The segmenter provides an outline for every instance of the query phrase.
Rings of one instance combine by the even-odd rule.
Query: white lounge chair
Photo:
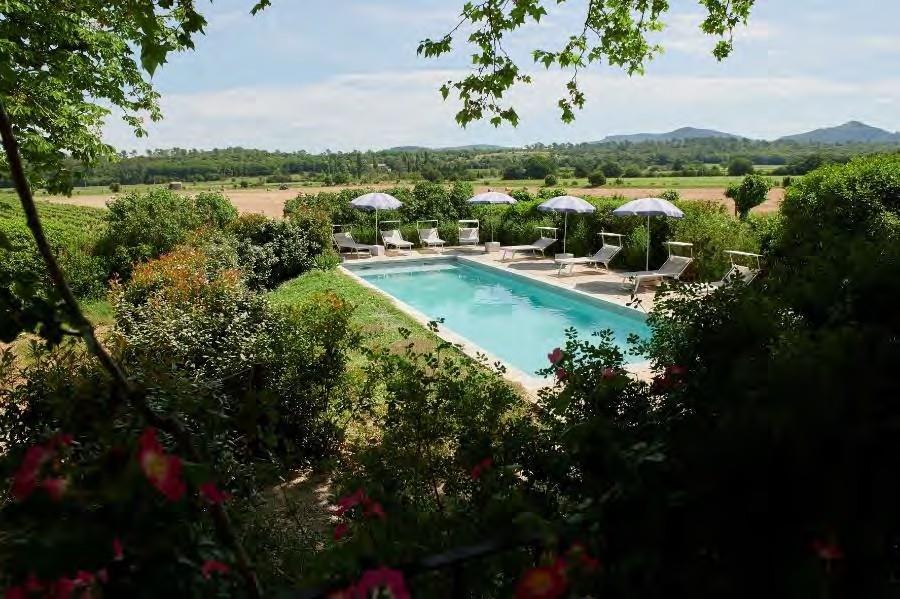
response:
[[[446,242],[440,238],[437,226],[438,220],[429,220],[427,221],[417,221],[417,230],[421,246],[429,248],[436,247],[442,252]]]
[[[623,273],[623,283],[627,287],[631,287],[631,283],[634,282],[633,291],[636,295],[641,283],[668,278],[678,280],[683,274],[693,260],[692,253],[692,248],[693,244],[684,242],[666,242],[669,251],[669,255],[667,259],[660,268],[654,271],[642,271]],[[692,256],[683,256],[672,254],[672,248],[689,248]]]
[[[731,260],[731,267],[721,280],[716,282],[712,282],[707,285],[711,288],[718,288],[739,281],[744,284],[748,284],[754,280],[761,270],[760,261],[761,255],[753,253],[733,250],[726,250],[725,253],[728,254]],[[747,258],[754,266],[741,265],[736,261],[741,258]]]
[[[458,241],[460,246],[467,245],[478,245],[480,241],[479,237],[480,235],[479,220],[458,220]]]
[[[382,224],[394,224],[398,226],[397,228],[385,229],[380,231],[381,238],[386,249],[393,247],[399,250],[403,250],[410,251],[414,244],[403,238],[399,228],[400,221],[382,221]]]
[[[362,253],[367,253],[371,258],[371,250],[369,245],[360,244],[355,241],[349,231],[338,231],[333,233],[333,241],[336,248],[339,253],[345,252],[352,253],[358,257]],[[339,224],[335,228],[341,227]]]
[[[542,258],[545,254],[545,250],[547,249],[557,241],[556,234],[557,229],[553,227],[536,227],[540,231],[541,237],[531,244],[526,245],[510,246],[501,247],[502,255],[500,260],[505,260],[508,253],[511,259],[515,258],[515,253],[531,252],[534,257],[540,251]],[[548,236],[552,233],[553,237]]]
[[[609,270],[609,263],[622,250],[622,235],[613,233],[601,232],[602,244],[601,248],[594,254],[588,257],[572,258],[562,258],[554,260],[558,266],[558,276],[561,276],[562,271],[567,267],[569,268],[569,274],[572,274],[576,265],[583,264],[596,266],[601,263],[608,272]],[[607,238],[612,238],[614,243],[607,242]]]

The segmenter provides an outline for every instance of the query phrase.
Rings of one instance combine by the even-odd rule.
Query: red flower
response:
[[[666,375],[676,377],[682,377],[687,373],[687,369],[685,367],[677,365],[668,365],[665,370]]]
[[[368,517],[377,517],[382,519],[386,519],[386,515],[380,502],[372,501],[366,497],[364,500],[364,515]]]
[[[339,498],[338,502],[338,508],[334,511],[338,516],[342,516],[348,511],[362,502],[366,496],[362,488],[361,488],[350,495]]]
[[[615,368],[609,367],[604,367],[601,371],[601,375],[604,380],[608,380],[613,379],[617,376],[617,372]]]
[[[68,599],[71,595],[75,585],[74,581],[66,577],[60,577],[54,584],[50,595],[58,599]]]
[[[114,561],[119,561],[123,560],[124,556],[124,551],[123,546],[119,538],[115,537],[112,542],[113,553],[113,557]]]
[[[817,539],[812,542],[812,548],[818,557],[824,561],[829,562],[836,560],[841,560],[844,556],[841,547],[836,543],[832,541],[824,541]]]
[[[562,360],[564,354],[562,350],[557,347],[550,353],[549,353],[547,357],[551,364],[555,364]]]
[[[491,457],[487,457],[479,462],[471,469],[470,473],[470,477],[474,480],[479,480],[483,473],[491,468],[493,464],[493,461]]]
[[[358,597],[355,587],[352,585],[346,588],[333,591],[326,595],[326,599],[354,599]]]
[[[206,560],[202,566],[201,571],[204,578],[208,580],[210,579],[213,573],[225,575],[231,570],[228,565],[216,560]]]
[[[575,563],[588,573],[598,571],[601,565],[600,561],[589,555],[585,546],[580,542],[574,542],[566,553],[566,557],[570,560],[577,560]]]
[[[55,477],[53,478],[48,478],[41,481],[41,486],[54,501],[60,501],[68,486],[69,480],[63,477]]]
[[[27,498],[35,489],[39,482],[38,475],[43,464],[52,458],[53,452],[43,445],[35,445],[28,448],[22,461],[14,476],[11,492],[13,498],[17,501],[21,501]]]
[[[349,533],[350,529],[348,523],[341,522],[336,525],[333,534],[334,540],[340,540]]]
[[[19,586],[10,587],[5,590],[4,595],[5,599],[27,599],[28,593],[23,587]]]
[[[95,579],[95,575],[91,572],[79,570],[73,580],[74,584],[78,586],[87,586],[93,583]]]
[[[388,591],[393,599],[408,599],[410,595],[406,586],[402,572],[384,567],[377,569],[369,570],[363,573],[356,587],[357,597],[367,597],[371,596],[371,591],[382,589]]]
[[[166,454],[158,440],[154,428],[148,426],[140,436],[138,459],[143,472],[151,484],[155,487],[170,501],[177,501],[182,498],[186,490],[186,486],[182,476],[182,464],[180,458]]]
[[[555,372],[555,375],[558,381],[563,382],[568,379],[568,372],[563,368],[557,368]]]
[[[219,504],[228,500],[231,496],[229,493],[221,491],[213,482],[206,482],[199,485],[199,490],[202,497],[212,504]]]
[[[32,594],[40,593],[44,587],[40,580],[32,573],[26,580],[24,585],[24,589],[27,593]]]
[[[518,582],[515,591],[515,599],[553,599],[563,596],[567,587],[565,577],[558,566],[541,566],[527,571]]]

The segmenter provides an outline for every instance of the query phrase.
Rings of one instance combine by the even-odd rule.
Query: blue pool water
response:
[[[547,354],[555,347],[564,346],[564,330],[573,326],[584,339],[597,330],[612,329],[617,345],[627,350],[627,337],[634,333],[642,337],[650,336],[642,315],[630,309],[589,299],[492,268],[450,258],[441,260],[419,261],[386,265],[354,265],[349,268],[365,280],[431,318],[444,318],[443,326],[464,337],[504,361],[530,375],[548,365]]]

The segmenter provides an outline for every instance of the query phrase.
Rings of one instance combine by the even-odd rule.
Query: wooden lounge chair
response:
[[[368,254],[371,258],[371,250],[369,245],[360,244],[355,241],[349,231],[339,231],[333,233],[333,242],[339,254],[343,252],[352,253],[358,257],[362,253]]]
[[[642,271],[623,273],[623,283],[626,287],[630,287],[633,282],[633,293],[637,293],[641,283],[668,278],[678,281],[693,260],[692,253],[692,244],[684,242],[666,242],[669,251],[669,255],[667,259],[659,269],[652,271]],[[672,254],[672,247],[685,248],[689,248],[691,252],[691,256],[683,256]]]
[[[569,274],[572,274],[576,265],[582,264],[596,266],[601,263],[608,272],[609,270],[609,263],[622,250],[622,234],[605,233],[600,233],[603,240],[601,248],[596,253],[588,257],[572,258],[562,258],[554,260],[558,266],[558,276],[561,276],[562,271],[567,267],[569,268]],[[615,243],[611,243],[607,242],[607,237],[612,238]]]
[[[417,231],[421,246],[429,248],[436,247],[442,252],[446,242],[440,238],[437,226],[439,221],[433,220],[427,221],[417,221]]]
[[[510,259],[514,259],[516,253],[531,252],[534,257],[539,251],[542,257],[545,256],[545,251],[557,241],[556,234],[556,228],[552,227],[537,227],[541,233],[541,237],[531,244],[514,246],[507,246],[499,248],[502,252],[501,260],[505,260],[509,254]],[[550,237],[551,232],[554,237]]]

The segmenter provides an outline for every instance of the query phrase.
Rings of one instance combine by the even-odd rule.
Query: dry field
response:
[[[241,213],[258,213],[280,218],[285,201],[293,197],[300,191],[304,193],[317,193],[321,191],[335,191],[341,188],[333,187],[305,187],[301,189],[273,190],[249,189],[226,190],[226,194]],[[573,194],[601,196],[621,195],[627,198],[635,198],[653,196],[659,193],[658,189],[600,187],[602,188],[583,188],[570,190]],[[724,197],[725,188],[687,188],[678,190],[683,199],[715,201],[725,204],[733,211],[733,203]],[[103,207],[113,194],[99,194],[68,197],[47,197],[46,201],[98,207]],[[777,210],[784,195],[784,188],[775,188],[770,191],[768,200],[753,211],[761,213],[773,212]],[[386,189],[397,186],[393,184],[373,184],[365,187],[369,188]],[[487,191],[488,186],[475,186],[476,192]]]

